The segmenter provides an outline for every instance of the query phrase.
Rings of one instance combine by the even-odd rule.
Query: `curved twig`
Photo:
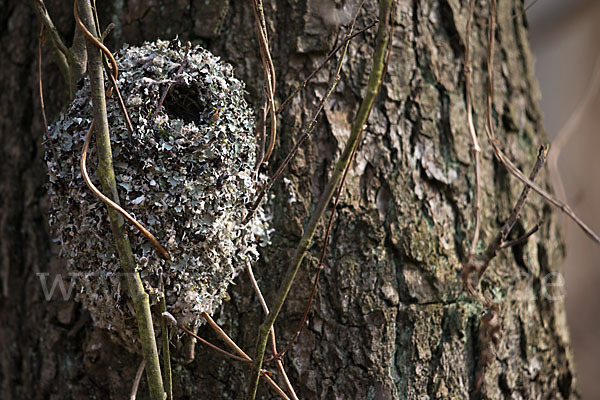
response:
[[[116,61],[114,57],[108,48],[101,42],[88,30],[79,17],[77,3],[78,2],[74,1],[74,9],[73,9],[75,21],[79,28],[86,37],[91,41],[104,53],[109,60],[112,66],[112,70],[108,72],[112,75],[115,81],[117,80],[118,76],[118,69]],[[106,95],[110,96],[109,91]]]
[[[87,152],[93,130],[94,122],[92,121],[86,137],[81,156],[80,165],[81,172],[87,186],[94,194],[97,197],[107,205],[119,213],[128,221],[136,227],[151,243],[156,249],[165,259],[170,260],[171,258],[169,253],[147,229],[136,220],[119,205],[100,192],[91,181],[87,172],[86,166]]]
[[[275,70],[269,48],[266,25],[264,16],[264,12],[262,0],[253,0],[253,9],[261,56],[264,71],[268,105],[266,112],[270,115],[270,133],[268,145],[264,153],[264,157],[260,162],[266,163],[269,159],[273,151],[276,139],[276,132],[277,128],[274,96],[276,83]]]

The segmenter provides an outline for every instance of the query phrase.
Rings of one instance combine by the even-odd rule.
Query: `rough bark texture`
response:
[[[495,259],[482,286],[499,304],[504,336],[490,366],[479,361],[486,346],[479,337],[482,308],[460,290],[458,277],[473,225],[471,202],[474,178],[465,115],[463,65],[467,1],[400,0],[397,5],[394,44],[386,80],[349,177],[334,227],[331,248],[309,323],[284,361],[300,398],[412,399],[443,398],[577,398],[563,300],[553,292],[564,251],[555,213],[533,194],[515,231],[522,233],[541,220],[541,230],[521,246],[505,250]],[[39,25],[28,2],[1,0],[0,67],[0,268],[3,292],[0,301],[1,399],[50,399],[125,398],[128,394],[140,359],[110,342],[104,332],[94,328],[82,306],[55,296],[52,302],[45,302],[37,272],[63,273],[46,221],[45,176],[41,146],[43,131],[37,97],[36,46]],[[310,212],[349,133],[350,123],[362,96],[374,42],[374,31],[354,40],[341,80],[310,142],[300,150],[287,173],[291,185],[275,185],[274,216],[275,239],[255,271],[268,300],[279,284]],[[175,37],[197,41],[235,66],[237,76],[246,82],[250,100],[258,110],[263,78],[249,1],[176,1],[167,6],[157,1],[101,2],[100,21],[118,24],[107,43],[115,50],[122,44]],[[534,162],[538,145],[545,142],[524,18],[511,18],[523,8],[522,1],[500,1],[496,34],[494,115],[497,134],[508,154],[527,174]],[[265,5],[281,101],[314,67],[344,35],[339,23],[347,23],[352,7],[315,0],[287,0]],[[175,351],[174,388],[176,398],[242,398],[247,385],[248,368],[198,345],[194,362],[186,365]],[[483,246],[500,227],[522,188],[494,158],[482,132]],[[262,313],[246,277],[240,276],[217,320],[244,349],[252,349]],[[280,138],[271,167],[279,165],[325,90],[333,67],[322,72],[282,115]],[[474,101],[477,127],[483,127],[487,1],[477,1],[472,42]],[[303,311],[316,261],[309,257],[277,326],[280,348],[291,337]],[[44,79],[49,116],[55,117],[66,100],[66,89],[55,66],[45,57]],[[47,1],[51,16],[68,41],[74,28],[69,2]],[[360,21],[376,13],[376,2],[368,0]],[[199,334],[218,343],[209,329],[202,326]],[[274,398],[273,391],[261,384],[261,397]],[[477,376],[484,378],[481,392],[474,393]],[[313,255],[319,255],[321,240],[314,242]],[[138,398],[148,396],[143,380]]]

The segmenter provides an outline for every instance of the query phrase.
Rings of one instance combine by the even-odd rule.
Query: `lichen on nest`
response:
[[[171,255],[172,261],[161,260],[144,237],[132,228],[129,233],[138,268],[153,302],[157,301],[159,275],[163,278],[168,310],[181,322],[193,325],[200,323],[202,311],[211,315],[221,303],[232,280],[246,265],[258,259],[257,242],[267,240],[264,215],[260,210],[247,225],[240,224],[246,213],[246,207],[255,197],[255,143],[252,112],[244,99],[244,85],[233,76],[233,68],[200,47],[183,46],[177,41],[157,41],[137,47],[124,47],[117,56],[120,72],[118,83],[135,129],[133,134],[129,132],[114,95],[106,100],[115,170],[121,205],[152,232]],[[68,109],[52,127],[45,155],[49,171],[50,223],[61,243],[61,251],[75,285],[76,299],[82,301],[90,312],[97,326],[110,329],[124,342],[135,341],[137,331],[111,234],[105,205],[86,188],[78,165],[84,140],[92,115],[89,81],[87,79]],[[100,187],[95,171],[97,158],[92,148],[87,160],[91,179]],[[168,84],[172,84],[159,111],[155,116],[161,96]]]

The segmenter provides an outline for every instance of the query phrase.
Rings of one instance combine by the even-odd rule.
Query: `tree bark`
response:
[[[460,288],[460,272],[472,234],[474,174],[466,121],[463,72],[468,2],[456,0],[397,1],[393,47],[385,81],[343,191],[323,274],[308,322],[284,361],[299,398],[413,399],[440,398],[577,398],[574,367],[559,284],[564,247],[556,213],[532,193],[515,230],[514,238],[540,221],[540,230],[522,245],[501,251],[493,261],[481,286],[499,305],[503,337],[489,365],[481,361],[487,345],[480,338],[482,307]],[[37,94],[37,39],[39,24],[29,3],[4,0],[1,7],[0,134],[0,274],[2,293],[0,300],[0,378],[2,399],[50,399],[125,398],[129,393],[140,359],[110,341],[104,331],[94,328],[84,308],[56,294],[50,302],[44,299],[39,272],[50,286],[56,274],[65,273],[46,222],[45,173],[42,142],[44,131]],[[274,186],[272,244],[264,250],[255,272],[268,302],[272,301],[308,218],[348,137],[351,122],[364,93],[376,30],[353,39],[339,86],[327,103],[316,130],[292,162],[283,180]],[[197,42],[235,66],[236,75],[246,83],[250,101],[259,115],[263,76],[250,1],[178,1],[166,6],[158,1],[98,1],[101,24],[117,23],[106,44],[115,51],[123,44],[175,37]],[[526,24],[522,1],[500,1],[496,33],[494,123],[501,145],[526,175],[535,162],[538,146],[548,141],[542,127]],[[287,0],[265,4],[280,102],[300,83],[341,39],[357,3]],[[471,42],[474,114],[482,146],[482,249],[501,227],[523,187],[497,162],[483,134],[488,2],[476,2]],[[183,354],[174,353],[173,367],[175,398],[243,398],[251,369],[197,344],[194,363],[185,364]],[[246,276],[241,275],[231,290],[231,299],[214,318],[242,348],[252,351],[263,314]],[[335,62],[321,72],[281,115],[279,140],[268,170],[272,172],[291,148],[327,88]],[[323,240],[316,239],[276,326],[280,349],[284,347],[302,317]],[[67,88],[45,50],[44,83],[47,111],[52,121],[68,98]],[[72,4],[48,0],[48,9],[63,37],[73,38]],[[376,1],[367,1],[358,22],[359,28],[376,14]],[[218,344],[220,340],[204,325],[198,334]],[[275,394],[261,382],[259,397],[275,399]],[[137,398],[148,398],[144,380]],[[544,172],[537,182],[546,187]]]

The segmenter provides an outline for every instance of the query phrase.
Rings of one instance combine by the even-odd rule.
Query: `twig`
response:
[[[46,136],[46,141],[49,145],[53,157],[56,162],[57,168],[60,174],[61,168],[60,160],[58,158],[48,127],[48,122],[45,110],[45,106],[43,90],[42,67],[42,43],[43,39],[44,25],[42,24],[40,28],[38,43],[38,79],[39,93],[40,105],[44,126],[44,136]]]
[[[137,228],[151,243],[159,253],[159,254],[169,261],[171,258],[168,252],[158,241],[151,232],[150,232],[118,204],[100,192],[92,182],[88,175],[86,165],[87,153],[94,125],[94,120],[93,120],[88,131],[83,148],[80,163],[80,168],[85,182],[89,189],[103,202],[108,206],[116,211]]]
[[[269,192],[273,185],[283,173],[285,169],[299,148],[310,136],[316,125],[317,119],[324,107],[326,102],[339,82],[342,65],[346,55],[350,41],[346,39],[343,51],[337,66],[335,75],[333,80],[323,98],[319,104],[311,119],[301,135],[272,177],[263,187],[259,193],[256,199],[249,209],[243,223],[247,223],[250,219],[260,204],[265,195]],[[346,36],[350,37],[353,30],[358,12],[357,12]],[[362,7],[364,0],[359,4],[358,11]]]
[[[500,249],[502,249],[515,246],[520,245],[524,243],[528,240],[528,238],[534,234],[539,230],[540,224],[541,223],[536,223],[533,228],[532,228],[520,237],[516,239],[509,241],[503,243],[500,247]]]
[[[486,126],[486,132],[496,156],[502,164],[506,167],[508,171],[523,183],[529,186],[547,201],[551,204],[558,208],[569,217],[596,243],[600,244],[600,237],[579,218],[566,203],[556,199],[525,176],[500,149],[498,140],[495,137],[492,119],[493,95],[493,63],[496,2],[496,0],[490,0],[488,45],[487,66],[488,75],[487,86]]]
[[[265,82],[268,106],[268,113],[270,116],[270,132],[268,145],[264,153],[264,157],[261,161],[266,163],[269,159],[275,146],[277,125],[276,120],[274,95],[276,83],[275,71],[269,48],[267,29],[265,21],[263,5],[262,0],[253,0],[253,9],[261,56],[265,78]]]
[[[170,356],[169,339],[169,328],[166,319],[161,317],[160,327],[161,326],[162,355],[163,365],[163,379],[165,387],[166,397],[167,400],[173,400],[172,383],[172,372]],[[166,302],[163,278],[161,271],[159,285],[159,289],[162,295],[159,304],[159,309],[161,313],[166,312]]]
[[[481,150],[473,121],[471,90],[471,70],[470,47],[470,40],[472,23],[474,6],[474,0],[469,0],[469,11],[466,28],[464,70],[466,107],[467,117],[467,127],[471,137],[474,163],[475,177],[474,202],[473,210],[475,219],[475,226],[469,253],[469,259],[474,256],[479,238],[481,221],[481,194],[480,171],[480,156]]]
[[[125,118],[126,125],[131,135],[134,135],[135,131],[133,126],[128,112],[115,78],[108,66],[107,60],[103,57],[103,65],[106,71],[110,81],[113,88],[117,94],[117,100],[120,108]]]
[[[259,329],[256,348],[256,356],[250,383],[249,398],[254,400],[257,391],[261,368],[270,330],[279,314],[290,290],[296,275],[309,248],[317,226],[342,177],[343,171],[350,161],[350,156],[359,140],[380,87],[380,83],[383,77],[386,54],[386,48],[389,42],[390,11],[392,0],[380,0],[379,6],[380,18],[376,48],[372,62],[372,67],[365,97],[362,102],[351,130],[351,134],[341,157],[336,164],[334,171],[323,192],[312,214],[303,236],[297,248],[292,262],[283,280],[276,297],[277,302]]]
[[[138,390],[140,381],[145,368],[145,361],[146,360],[142,359],[137,370],[134,380],[130,396],[130,400],[136,400]]]
[[[202,315],[206,320],[214,331],[235,351],[240,355],[239,357],[224,350],[200,337],[185,327],[179,324],[175,318],[170,313],[165,311],[161,315],[169,324],[181,330],[219,353],[224,355],[237,361],[241,361],[245,363],[252,363],[253,360],[240,348],[229,337],[214,321],[209,314],[203,312]],[[289,400],[287,396],[269,376],[267,371],[263,370],[261,372],[261,377],[266,380],[269,385],[274,388],[277,393],[284,399]]]
[[[108,207],[108,214],[112,233],[122,267],[125,273],[130,295],[134,306],[139,332],[139,336],[146,365],[146,373],[149,389],[150,399],[155,400],[164,400],[164,392],[159,359],[148,295],[145,290],[139,274],[136,270],[136,264],[131,245],[124,229],[124,222],[121,216],[115,209]],[[93,111],[93,115],[96,127],[96,146],[99,164],[98,175],[105,193],[109,193],[117,203],[118,196],[112,158],[112,153],[107,115],[102,62],[100,53],[96,49],[97,44],[91,39],[86,42]],[[73,5],[74,14],[78,20],[77,11],[78,1],[82,11],[82,16],[87,26],[96,34],[97,29],[93,22],[94,18],[89,0],[76,0]],[[79,21],[80,30],[83,24]],[[86,140],[89,145],[89,136]]]
[[[154,121],[157,117],[165,99],[168,92],[172,86],[174,82],[170,81],[167,86],[163,92],[157,104],[155,112],[151,120],[152,124]],[[175,75],[180,75],[187,63],[187,59],[184,59],[181,63]]]
[[[118,78],[118,67],[116,61],[114,57],[110,51],[103,43],[98,40],[94,34],[92,34],[82,22],[79,16],[77,6],[75,0],[74,12],[74,16],[76,23],[83,34],[89,40],[104,53],[109,60],[112,66],[111,72],[115,80]]]
[[[194,338],[217,352],[237,361],[241,361],[247,363],[252,361],[242,357],[240,357],[230,353],[211,343],[199,336],[195,333],[184,326],[178,323],[170,313],[166,312],[162,312],[162,316],[173,326],[177,328],[186,333]]]
[[[507,220],[494,238],[488,245],[485,252],[481,256],[476,259],[470,259],[463,268],[462,275],[462,280],[465,287],[470,294],[476,296],[476,289],[480,281],[488,267],[490,262],[496,255],[499,250],[509,246],[505,246],[505,241],[520,215],[522,209],[531,189],[530,185],[525,184],[520,195]],[[539,148],[537,160],[528,179],[534,180],[544,164],[547,158],[548,146],[543,146]],[[536,227],[530,232],[518,240],[523,241],[536,231]]]
[[[257,150],[255,166],[256,176],[257,177],[256,181],[258,182],[259,173],[260,173],[259,169],[263,163],[265,149],[266,137],[267,113],[268,102],[266,99],[262,108],[262,116],[261,120],[257,123],[255,128],[256,132],[255,134],[257,142]]]
[[[279,107],[276,111],[276,114],[280,114],[297,94],[306,87],[308,83],[329,61],[336,53],[350,41],[363,33],[368,30],[380,21],[376,18],[375,20],[363,28],[352,34],[353,35],[348,36],[340,43],[335,47],[330,52],[302,83],[296,87],[293,91],[284,101]]]
[[[273,354],[273,358],[279,371],[290,394],[294,400],[298,399],[296,394],[284,368],[281,358],[285,354],[286,350],[280,353],[277,350],[275,330],[274,325],[270,330],[270,340]],[[264,311],[265,315],[269,315],[269,309],[264,298],[253,273],[252,267],[249,263],[247,266],[247,272],[250,278],[254,290]]]
[[[238,347],[235,343],[222,329],[207,313],[203,313],[203,317],[207,320],[208,323],[219,336],[224,339],[229,346],[240,355],[248,360],[252,360],[245,352]],[[282,399],[286,400],[290,400],[283,390],[265,373],[267,372],[263,370],[261,377],[279,394]]]
[[[68,61],[69,50],[62,40],[46,8],[44,1],[40,0],[32,0],[31,2],[39,17],[43,25],[48,29],[49,35],[49,39],[51,42],[54,52],[55,60],[67,84],[70,84],[70,67]],[[74,94],[73,88],[69,87],[70,96],[72,97]]]
[[[340,79],[339,75],[337,74],[325,95],[319,104],[310,121],[306,127],[302,135],[294,145],[272,177],[263,187],[259,193],[256,199],[249,209],[247,214],[243,222],[245,224],[250,220],[264,197],[283,173],[285,169],[299,148],[310,136],[316,125],[317,119],[324,107],[326,101],[332,93]]]
[[[513,19],[515,19],[525,14],[532,6],[538,2],[538,0],[533,0],[528,6],[524,7],[522,11],[513,15]]]

